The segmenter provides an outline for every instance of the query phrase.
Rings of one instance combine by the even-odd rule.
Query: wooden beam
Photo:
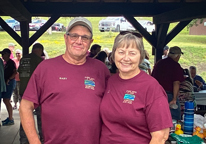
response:
[[[12,17],[18,21],[20,22],[21,21],[27,21],[31,22],[31,14],[29,12],[19,0],[0,0],[0,7],[1,11],[5,13],[7,15]]]
[[[156,30],[157,34],[157,38],[156,36],[157,42],[156,48],[158,49],[162,49],[162,51],[165,45],[165,42],[167,34],[168,29],[169,27],[169,23],[165,23],[167,24],[160,24],[158,25],[159,27],[157,32]]]
[[[0,24],[3,29],[16,41],[20,46],[21,44],[21,37],[7,24],[0,16]]]
[[[165,45],[166,45],[180,32],[181,32],[182,29],[184,29],[184,27],[188,25],[192,20],[187,20],[189,21],[183,21],[178,23],[168,34],[165,41]]]
[[[156,29],[155,34],[157,42],[157,44],[155,48],[155,54],[154,61],[156,62],[160,60],[161,58],[162,60],[163,49],[165,45],[165,43],[167,32],[169,27],[169,23],[165,23],[167,24],[160,24],[156,25]]]
[[[43,33],[51,26],[52,26],[53,23],[57,20],[59,20],[57,19],[61,16],[59,15],[52,15],[51,18],[38,30],[34,35],[33,34],[29,40],[29,48]]]
[[[177,9],[166,12],[158,15],[154,16],[153,21],[155,24],[166,23],[176,22],[181,21],[185,21],[190,20],[196,18],[202,18],[206,17],[206,2],[201,2],[203,3],[194,3],[191,5],[187,6]]]
[[[53,13],[60,14],[63,16],[115,16],[119,16],[124,14],[136,16],[151,16],[156,15],[162,13],[166,11],[172,10],[180,7],[183,4],[175,3],[124,3],[126,2],[118,3],[107,3],[95,2],[97,3],[79,2],[74,3],[72,2],[52,2],[48,3],[42,2],[25,2],[24,4],[27,9],[31,12],[33,16],[49,16]]]
[[[155,47],[156,45],[156,39],[145,30],[141,25],[133,16],[129,15],[124,15],[125,18],[132,24],[135,29],[139,31],[150,44]]]
[[[21,43],[23,54],[23,56],[29,53],[29,22],[27,21],[22,21],[24,22],[20,22],[21,31],[22,45]]]

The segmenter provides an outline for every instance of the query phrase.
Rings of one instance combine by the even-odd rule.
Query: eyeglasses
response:
[[[19,54],[21,53],[17,53],[15,54]]]
[[[120,34],[121,35],[131,34],[139,38],[142,38],[142,35],[140,33],[129,31],[121,31]]]
[[[67,33],[67,35],[69,35],[71,39],[71,40],[76,41],[80,36],[82,41],[83,42],[87,42],[92,38],[90,36],[84,35],[79,35],[75,33],[74,34],[70,33]]]

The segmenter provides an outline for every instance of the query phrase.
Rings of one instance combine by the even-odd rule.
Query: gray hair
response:
[[[123,34],[125,35],[121,34],[121,33],[116,36],[113,47],[111,57],[114,62],[115,57],[114,59],[115,52],[117,49],[118,48],[122,46],[122,47],[125,46],[128,48],[128,47],[132,45],[133,46],[135,46],[140,52],[140,59],[139,64],[141,64],[141,63],[145,57],[144,54],[144,47],[142,38],[138,37],[133,34],[128,32],[129,33]]]
[[[173,59],[174,59],[179,56],[181,56],[181,54],[173,54],[169,53],[168,56],[169,57]]]

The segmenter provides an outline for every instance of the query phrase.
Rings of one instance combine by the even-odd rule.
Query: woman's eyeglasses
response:
[[[120,34],[121,35],[131,34],[139,38],[142,38],[142,35],[140,33],[129,31],[121,31]]]

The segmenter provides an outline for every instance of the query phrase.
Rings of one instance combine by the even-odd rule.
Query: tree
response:
[[[204,18],[200,18],[202,19],[194,19],[187,25],[187,29],[188,29],[193,26],[196,25],[194,26],[198,26],[198,24],[202,24],[204,20]],[[198,21],[199,21],[199,22],[198,23]]]

